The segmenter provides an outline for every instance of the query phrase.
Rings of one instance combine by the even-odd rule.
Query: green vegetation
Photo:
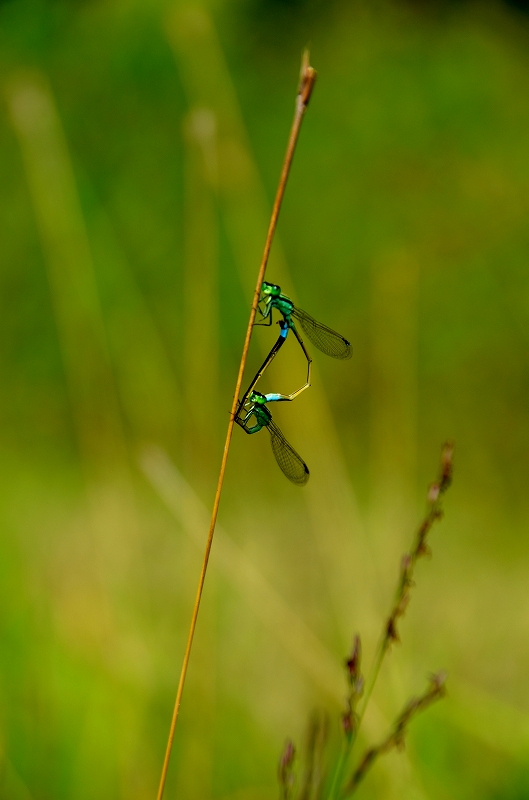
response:
[[[529,18],[506,4],[485,3],[229,0],[121,3],[101,0],[4,0],[0,5],[0,243],[0,455],[0,795],[11,800],[138,800],[155,796],[207,524],[249,304],[291,118],[300,54],[307,42],[319,77],[300,139],[267,275],[288,297],[352,341],[353,359],[339,364],[315,351],[311,390],[274,410],[274,419],[310,465],[312,478],[301,492],[277,470],[266,436],[248,437],[236,428],[221,509],[166,793],[187,800],[267,800],[278,795],[276,766],[287,735],[300,742],[313,707],[339,717],[348,691],[341,664],[356,630],[362,631],[363,664],[370,664],[397,574],[442,442],[449,436],[457,442],[456,476],[446,521],[432,536],[435,560],[418,566],[414,601],[400,627],[406,648],[395,647],[382,668],[360,750],[382,738],[433,666],[448,670],[448,695],[411,724],[406,752],[386,754],[359,787],[358,799],[513,800],[529,796],[528,617],[529,331]],[[258,388],[287,393],[302,385],[307,370],[292,336]],[[254,374],[279,332],[262,328],[253,339],[246,377]]]

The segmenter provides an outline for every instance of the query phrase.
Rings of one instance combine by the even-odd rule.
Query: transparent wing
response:
[[[351,358],[352,350],[350,342],[333,330],[315,320],[311,315],[299,308],[295,307],[292,312],[292,316],[298,320],[303,330],[311,342],[322,352],[334,358],[343,360]]]
[[[286,477],[295,484],[301,486],[306,484],[309,478],[309,469],[303,460],[287,441],[280,430],[275,423],[271,420],[267,426],[270,434],[273,453],[280,468]]]

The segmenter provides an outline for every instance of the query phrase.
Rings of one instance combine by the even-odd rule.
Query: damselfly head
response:
[[[278,297],[281,293],[281,288],[277,285],[266,282],[263,282],[262,286],[262,290],[263,294],[275,297]]]
[[[261,393],[257,391],[251,391],[249,398],[252,403],[259,405],[265,405],[267,401],[266,396]]]

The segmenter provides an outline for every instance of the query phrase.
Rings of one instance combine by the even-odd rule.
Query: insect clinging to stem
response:
[[[283,316],[284,321],[293,332],[300,343],[301,341],[295,323],[298,322],[310,341],[322,352],[336,359],[345,360],[351,358],[352,350],[350,342],[334,330],[318,322],[309,314],[295,305],[281,290],[280,286],[267,282],[262,282],[261,297],[259,301],[259,308],[262,318],[270,320],[266,323],[257,323],[263,325],[272,325],[272,309],[277,309]]]
[[[266,427],[270,435],[272,449],[277,462],[284,475],[292,482],[300,486],[305,485],[310,477],[309,469],[301,457],[288,442],[279,428],[273,420],[272,415],[267,407],[267,403],[279,401],[289,401],[289,396],[273,393],[265,395],[256,391],[250,391],[244,403],[239,409],[235,421],[249,434],[254,434]]]

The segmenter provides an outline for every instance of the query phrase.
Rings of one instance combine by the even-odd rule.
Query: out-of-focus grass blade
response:
[[[157,440],[176,446],[178,432],[181,421],[182,393],[168,351],[109,216],[100,205],[88,220],[88,229],[93,252],[98,285],[105,300],[105,319],[110,355],[123,415],[127,421],[130,436],[134,442]]]
[[[493,750],[501,751],[526,763],[529,752],[529,713],[505,702],[468,681],[462,681],[455,678],[450,685],[449,702],[442,704],[436,709],[436,713],[463,731],[471,735]]]
[[[77,192],[67,144],[51,90],[44,76],[37,72],[14,76],[6,88],[10,114],[21,148],[35,215],[43,248],[82,468],[86,479],[88,507],[82,508],[88,520],[82,551],[91,555],[56,577],[54,608],[58,618],[71,613],[71,593],[98,599],[90,605],[89,622],[100,632],[112,630],[116,639],[119,628],[116,618],[117,596],[121,594],[130,574],[139,529],[122,424],[87,234]],[[122,759],[121,776],[127,773],[127,762],[137,747],[133,731],[138,729],[143,710],[136,704],[131,713],[128,703],[117,700],[113,716],[109,705],[99,708],[93,697],[116,694],[106,680],[105,651],[102,646],[92,656],[97,666],[93,694],[86,716],[84,733],[77,742],[76,761],[70,784],[73,796],[91,773],[91,791],[102,793],[115,773],[116,757]],[[73,619],[71,636],[83,631],[83,620]],[[105,725],[103,734],[100,722],[108,713],[117,726]],[[114,735],[127,718],[127,736]],[[73,643],[65,636],[64,644],[68,653]],[[99,730],[96,737],[90,729],[92,724]],[[99,767],[93,775],[94,762]]]
[[[221,526],[217,525],[214,561],[229,580],[241,593],[259,619],[287,651],[292,658],[311,678],[322,693],[341,705],[343,701],[344,674],[336,661],[327,649],[275,590],[259,570]],[[164,451],[158,448],[150,448],[141,454],[140,465],[149,481],[180,524],[185,532],[202,551],[204,542],[204,532],[207,528],[208,516],[207,509]]]
[[[138,528],[121,417],[86,229],[77,192],[68,147],[51,89],[44,75],[35,72],[14,76],[6,87],[11,118],[20,143],[34,210],[45,256],[58,334],[62,351],[71,406],[82,464],[88,483],[93,529],[108,567],[104,578],[113,585],[126,571],[124,552],[132,553],[132,541]]]
[[[377,552],[377,563],[384,565],[385,571],[381,585],[386,585],[403,549],[408,546],[409,532],[414,527],[416,454],[417,446],[417,312],[416,305],[419,268],[413,253],[400,249],[386,254],[372,264],[371,330],[370,443],[370,534]]]
[[[30,73],[13,78],[6,87],[11,118],[21,146],[36,219],[45,255],[58,333],[62,350],[71,403],[80,449],[86,464],[90,468],[112,465],[123,459],[123,440],[116,393],[111,370],[91,255],[66,142],[51,90],[44,76],[38,73]]]
[[[5,754],[0,753],[0,796],[14,800],[33,800],[33,796],[12,765]]]
[[[218,433],[217,406],[212,400],[218,393],[218,220],[216,194],[217,184],[216,117],[208,107],[194,107],[184,121],[185,212],[184,309],[184,373],[183,377],[188,413],[188,426],[184,432],[185,458],[195,476],[203,476],[211,465]]]
[[[269,210],[251,153],[247,135],[230,75],[209,13],[201,3],[184,3],[173,4],[166,19],[167,34],[174,50],[190,107],[206,108],[215,115],[217,128],[218,168],[219,191],[222,199],[222,210],[228,225],[230,241],[240,272],[241,282],[249,302],[254,288],[251,265],[259,264],[268,223]],[[280,246],[276,237],[270,260],[269,272],[275,274],[283,260]]]

